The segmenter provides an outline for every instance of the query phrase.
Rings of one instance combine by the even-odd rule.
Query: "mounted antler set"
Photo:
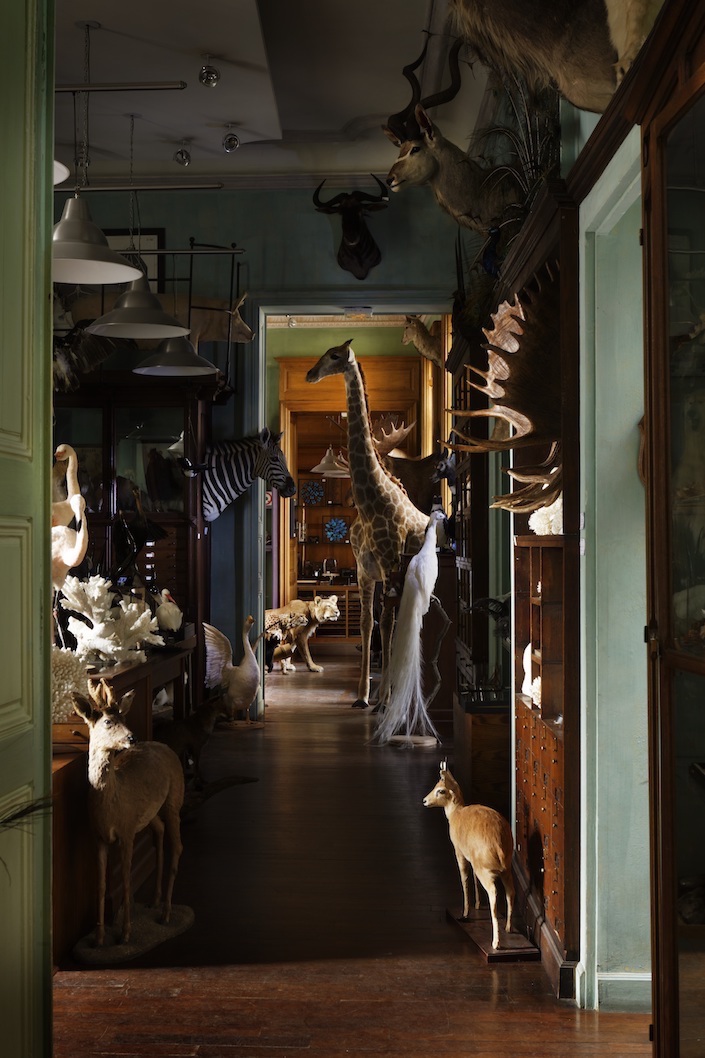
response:
[[[548,265],[511,301],[503,301],[492,315],[493,328],[484,330],[488,355],[488,372],[467,364],[467,369],[485,380],[485,385],[470,380],[470,385],[494,402],[487,408],[452,412],[459,418],[494,418],[505,422],[514,432],[506,439],[477,439],[455,430],[462,443],[448,445],[455,450],[474,452],[502,451],[546,443],[551,445],[548,456],[540,464],[506,472],[523,487],[504,497],[496,497],[493,506],[519,513],[527,513],[554,502],[562,489],[562,475],[560,438],[561,382],[559,348],[559,297],[560,289],[558,265]]]

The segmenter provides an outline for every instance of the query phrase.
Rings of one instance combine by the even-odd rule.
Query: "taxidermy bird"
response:
[[[421,630],[424,616],[428,611],[438,575],[437,538],[437,526],[444,518],[444,511],[434,511],[429,518],[423,545],[418,553],[411,558],[406,572],[399,609],[396,619],[390,659],[379,693],[379,700],[383,707],[374,740],[379,743],[386,743],[395,734],[433,736],[440,742],[440,738],[428,714],[421,681],[422,661]]]
[[[249,721],[249,708],[260,686],[260,668],[249,638],[249,632],[254,622],[254,617],[248,616],[243,625],[242,636],[244,655],[238,666],[233,665],[233,656],[231,643],[223,633],[210,624],[203,623],[206,652],[206,664],[205,683],[208,688],[220,687],[226,701],[228,718],[234,719],[236,711],[244,710]]]
[[[183,619],[183,613],[179,608],[169,590],[165,588],[161,592],[157,598],[161,600],[155,611],[155,615],[160,630],[170,632],[176,632],[181,626]]]
[[[55,591],[59,591],[63,586],[69,571],[79,565],[83,560],[86,554],[88,543],[88,526],[85,514],[85,499],[80,494],[71,496],[69,501],[76,521],[76,530],[64,525],[51,526],[52,584]]]
[[[67,444],[60,444],[56,449],[54,454],[55,462],[52,472],[52,490],[54,498],[52,504],[52,526],[69,526],[75,516],[75,511],[71,504],[72,497],[81,495],[78,479],[78,459],[74,448]],[[61,496],[63,486],[66,488],[66,498]],[[66,480],[62,487],[62,479]]]
[[[489,597],[476,600],[471,608],[472,612],[484,614],[496,621],[495,635],[501,639],[508,647],[511,635],[511,592],[498,598]]]

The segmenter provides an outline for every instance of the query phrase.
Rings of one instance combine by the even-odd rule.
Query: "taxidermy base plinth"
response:
[[[94,931],[87,935],[77,942],[73,950],[73,956],[77,962],[95,966],[110,965],[131,960],[153,949],[167,940],[184,932],[191,927],[195,919],[193,910],[185,905],[172,905],[170,921],[167,925],[160,922],[162,911],[161,907],[147,907],[137,904],[133,907],[131,938],[127,944],[120,943],[122,928],[122,911],[118,912],[114,923],[105,929],[105,942],[101,947],[96,946]]]
[[[461,919],[461,910],[446,910],[446,916],[463,934],[466,938],[473,942],[483,955],[488,963],[495,963],[540,960],[540,950],[526,937],[524,924],[518,916],[514,914],[514,931],[508,934],[502,927],[502,920],[500,916],[500,948],[496,950],[492,948],[492,924],[489,908],[471,909],[468,920]]]

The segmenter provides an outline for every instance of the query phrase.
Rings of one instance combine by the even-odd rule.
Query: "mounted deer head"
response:
[[[379,186],[380,194],[376,196],[359,190],[339,194],[327,202],[322,201],[320,196],[325,180],[320,183],[313,195],[313,203],[318,212],[342,216],[342,237],[337,256],[338,263],[342,269],[350,272],[358,279],[363,280],[368,275],[369,271],[381,261],[381,253],[370,232],[364,219],[367,214],[387,208],[389,196],[385,186],[379,178],[371,174]]]

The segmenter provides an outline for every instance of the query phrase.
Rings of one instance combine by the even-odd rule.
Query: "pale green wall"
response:
[[[648,1009],[650,1005],[650,928],[646,655],[643,637],[646,609],[645,492],[636,470],[639,445],[638,423],[644,411],[642,258],[639,235],[641,221],[639,129],[633,130],[581,208],[582,275],[581,424],[581,483],[584,518],[582,572],[582,915],[582,957],[578,975],[579,994],[587,1006]]]

